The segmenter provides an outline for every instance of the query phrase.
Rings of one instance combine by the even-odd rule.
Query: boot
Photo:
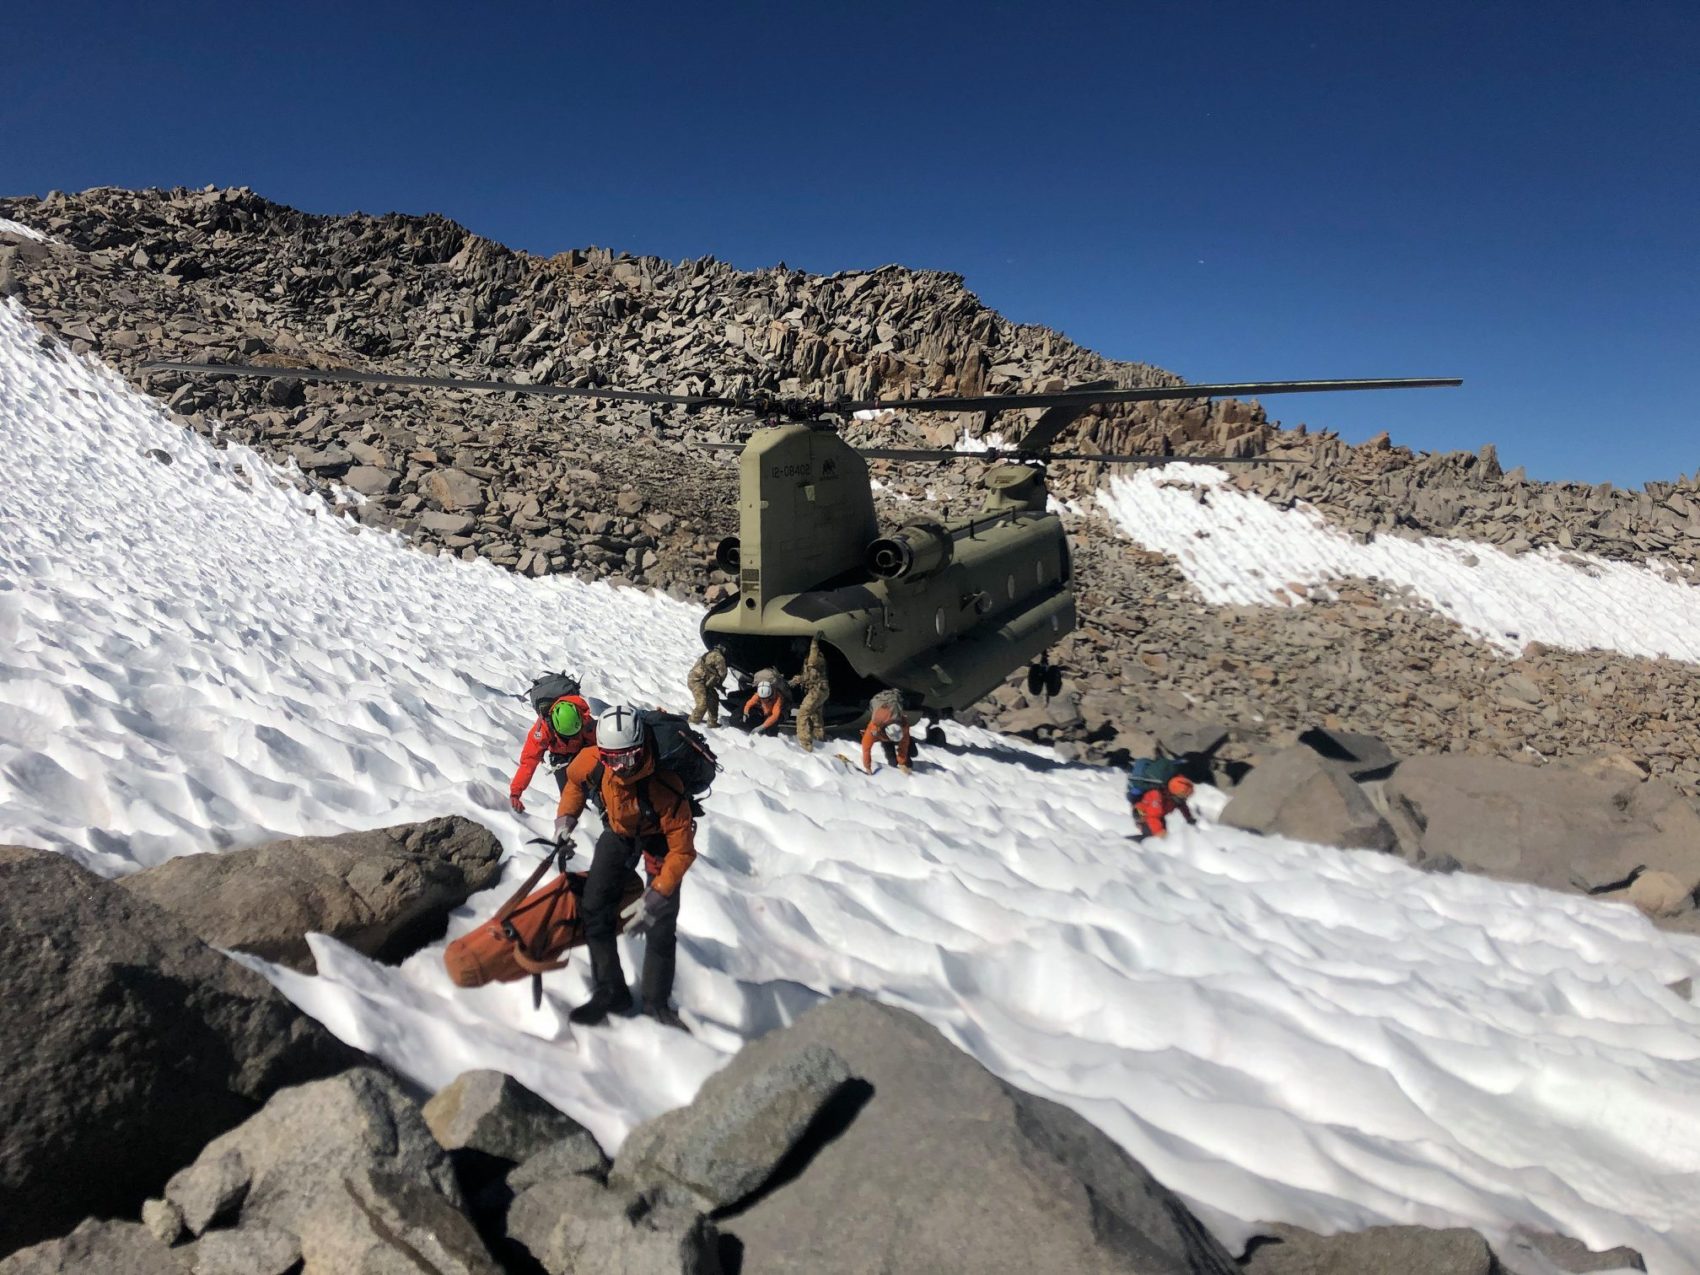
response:
[[[664,1002],[660,1002],[654,1005],[646,1006],[643,1013],[663,1026],[675,1029],[689,1034],[689,1030],[682,1020],[674,1007]]]
[[[622,987],[617,990],[598,987],[588,1000],[568,1013],[569,1022],[586,1026],[600,1025],[613,1013],[624,1013],[630,1010],[633,1001],[629,990]]]
[[[569,1012],[569,1022],[581,1025],[598,1025],[605,1021],[610,1013],[626,1013],[633,1004],[630,991],[626,985],[616,946],[612,939],[600,939],[589,942],[592,970],[592,994],[586,1002]]]

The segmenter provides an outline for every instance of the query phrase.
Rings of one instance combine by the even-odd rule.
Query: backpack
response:
[[[532,684],[526,695],[537,715],[541,718],[557,700],[566,696],[579,695],[580,683],[578,677],[562,672],[541,674]]]
[[[1169,758],[1139,758],[1133,760],[1129,768],[1126,793],[1132,802],[1153,789],[1165,789],[1169,780],[1181,773],[1180,761]]]
[[[644,728],[645,744],[655,757],[655,772],[668,772],[677,777],[694,816],[701,817],[704,812],[700,798],[708,793],[719,769],[717,758],[703,736],[691,726],[683,715],[652,708],[638,710],[638,717]],[[602,808],[601,786],[605,766],[599,761],[588,777],[588,790],[598,809]],[[639,809],[647,822],[658,822],[646,790],[640,789],[636,796]]]

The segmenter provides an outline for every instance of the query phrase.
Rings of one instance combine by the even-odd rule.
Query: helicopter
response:
[[[737,590],[709,608],[699,627],[705,647],[719,647],[746,688],[760,668],[795,669],[816,639],[826,657],[832,696],[824,711],[829,726],[850,726],[865,719],[872,694],[895,689],[907,710],[929,719],[928,737],[938,738],[938,722],[970,707],[1027,664],[1030,693],[1056,695],[1063,675],[1045,653],[1078,626],[1072,565],[1062,518],[1050,509],[1045,466],[1074,460],[1119,465],[1292,463],[1269,457],[1125,455],[1055,450],[1056,439],[1085,411],[1099,405],[1236,396],[1458,386],[1457,378],[1407,378],[1236,383],[1121,388],[1102,383],[1049,392],[905,399],[833,400],[753,394],[719,396],[366,372],[361,370],[152,361],[140,370],[217,377],[255,377],[494,392],[748,411],[737,427],[756,427],[743,441],[693,444],[739,453],[739,528],[716,548],[716,563],[736,579]],[[979,511],[949,523],[923,516],[882,535],[874,505],[869,459],[930,463],[990,461]],[[1037,421],[1014,445],[973,451],[851,446],[839,432],[856,413],[921,412],[996,413],[1043,408]]]

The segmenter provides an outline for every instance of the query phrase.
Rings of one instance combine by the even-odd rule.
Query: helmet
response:
[[[759,696],[764,699],[771,698],[774,692],[774,684],[770,681],[765,680],[757,683],[756,690]]]
[[[903,730],[902,725],[898,722],[889,722],[884,728],[884,732],[887,738],[894,742],[901,741]]]
[[[1183,799],[1192,795],[1195,790],[1195,785],[1190,779],[1183,775],[1176,775],[1167,782],[1167,789],[1171,795]]]
[[[584,726],[583,716],[577,707],[568,700],[563,698],[555,703],[549,710],[549,719],[551,727],[557,735],[565,739],[578,735]]]
[[[636,709],[629,705],[619,705],[609,710],[598,719],[597,744],[601,761],[616,774],[623,774],[637,769],[643,762],[645,753],[643,724]]]

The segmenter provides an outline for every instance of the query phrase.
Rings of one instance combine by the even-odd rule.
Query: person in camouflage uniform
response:
[[[813,640],[801,674],[793,684],[803,695],[796,716],[796,737],[805,751],[812,751],[814,743],[825,740],[824,709],[830,694],[827,676],[827,663],[818,636]]]
[[[719,725],[720,696],[728,671],[723,644],[717,644],[696,660],[689,672],[687,682],[693,696],[693,710],[688,720],[693,724],[701,722],[711,727]]]

